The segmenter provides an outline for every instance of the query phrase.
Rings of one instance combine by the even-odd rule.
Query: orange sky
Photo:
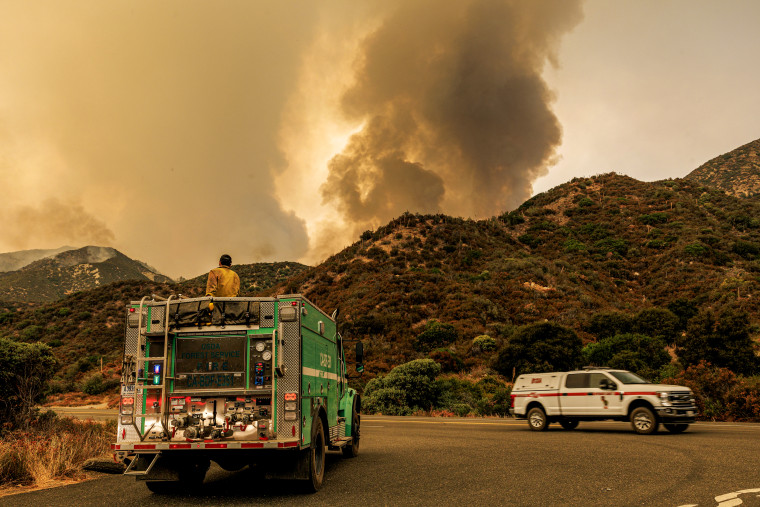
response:
[[[467,1],[286,2],[88,1],[57,2],[0,0],[0,184],[6,190],[0,203],[0,251],[92,244],[112,246],[173,276],[193,277],[214,266],[220,253],[230,253],[235,263],[282,260],[316,263],[354,240],[361,230],[376,227],[404,211],[440,212],[481,218],[514,208],[526,198],[577,176],[616,171],[646,180],[682,176],[709,158],[760,137],[757,55],[760,4],[750,1],[586,1],[581,7],[573,2]]]

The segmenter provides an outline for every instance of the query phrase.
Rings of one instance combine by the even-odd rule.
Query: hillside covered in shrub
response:
[[[760,300],[760,203],[756,198],[737,198],[683,179],[645,183],[614,173],[588,178],[579,178],[530,199],[516,210],[482,221],[435,215],[405,214],[376,230],[363,233],[357,242],[313,268],[283,262],[270,265],[268,282],[256,267],[234,266],[241,276],[244,295],[302,293],[326,311],[341,308],[339,326],[345,338],[365,340],[367,373],[357,387],[410,361],[430,358],[439,365],[444,379],[472,375],[471,384],[498,373],[502,384],[527,368],[563,368],[589,361],[603,361],[642,371],[655,378],[673,377],[703,359],[720,368],[747,375],[757,374],[755,346]],[[202,294],[205,275],[178,285],[129,281],[75,294],[59,302],[31,307],[15,305],[0,313],[0,335],[15,340],[48,343],[62,364],[52,384],[58,389],[105,388],[95,367],[98,356],[114,363],[113,379],[121,352],[124,304],[146,294],[179,292],[191,296]],[[443,409],[439,399],[423,409]],[[721,347],[737,353],[717,353]],[[738,354],[740,363],[728,364]]]

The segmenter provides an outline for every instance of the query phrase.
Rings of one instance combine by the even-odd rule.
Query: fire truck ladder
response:
[[[160,420],[163,430],[162,440],[168,439],[169,431],[169,409],[167,405],[166,382],[173,379],[167,377],[166,365],[168,356],[170,303],[174,295],[170,295],[167,299],[152,294],[151,299],[155,301],[165,301],[166,306],[164,327],[163,352],[161,356],[146,356],[149,352],[147,340],[148,323],[143,321],[145,304],[149,296],[145,296],[141,299],[138,314],[138,342],[133,389],[136,396],[139,388],[143,391],[143,402],[148,390],[159,391],[159,395],[156,402],[160,408],[160,413],[155,412],[156,406],[146,408],[145,412],[133,414],[132,424],[142,443]],[[159,365],[160,384],[151,384],[155,377],[148,371],[150,362]],[[156,417],[153,423],[143,432],[137,423],[138,417],[142,422],[143,428],[146,415]],[[153,408],[154,412],[148,413],[148,408]]]

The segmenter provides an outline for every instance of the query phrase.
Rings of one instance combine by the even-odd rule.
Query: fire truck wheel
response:
[[[351,434],[352,438],[351,442],[347,444],[343,449],[343,456],[349,458],[357,457],[359,453],[360,437],[360,415],[357,411],[357,405],[355,400],[354,402],[352,412],[352,430]]]
[[[688,427],[689,425],[684,423],[682,424],[664,424],[665,428],[670,432],[676,434],[684,432]]]
[[[653,412],[649,408],[641,406],[634,409],[631,413],[630,420],[634,431],[639,434],[652,434],[656,432],[659,426],[659,422]]]
[[[313,418],[311,434],[311,443],[309,451],[309,480],[307,484],[307,490],[313,492],[318,491],[322,486],[324,478],[325,468],[325,453],[326,455],[324,430],[321,418],[317,415]]]
[[[538,431],[545,431],[548,427],[548,421],[545,413],[542,409],[538,407],[534,407],[528,411],[527,418],[528,423],[531,430]]]
[[[560,422],[561,427],[566,430],[571,430],[575,429],[578,425],[579,421],[575,419],[561,419]]]

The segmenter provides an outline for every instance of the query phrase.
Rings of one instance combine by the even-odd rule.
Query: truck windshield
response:
[[[608,372],[624,384],[649,384],[649,382],[634,374],[630,372],[624,371],[612,371]]]

